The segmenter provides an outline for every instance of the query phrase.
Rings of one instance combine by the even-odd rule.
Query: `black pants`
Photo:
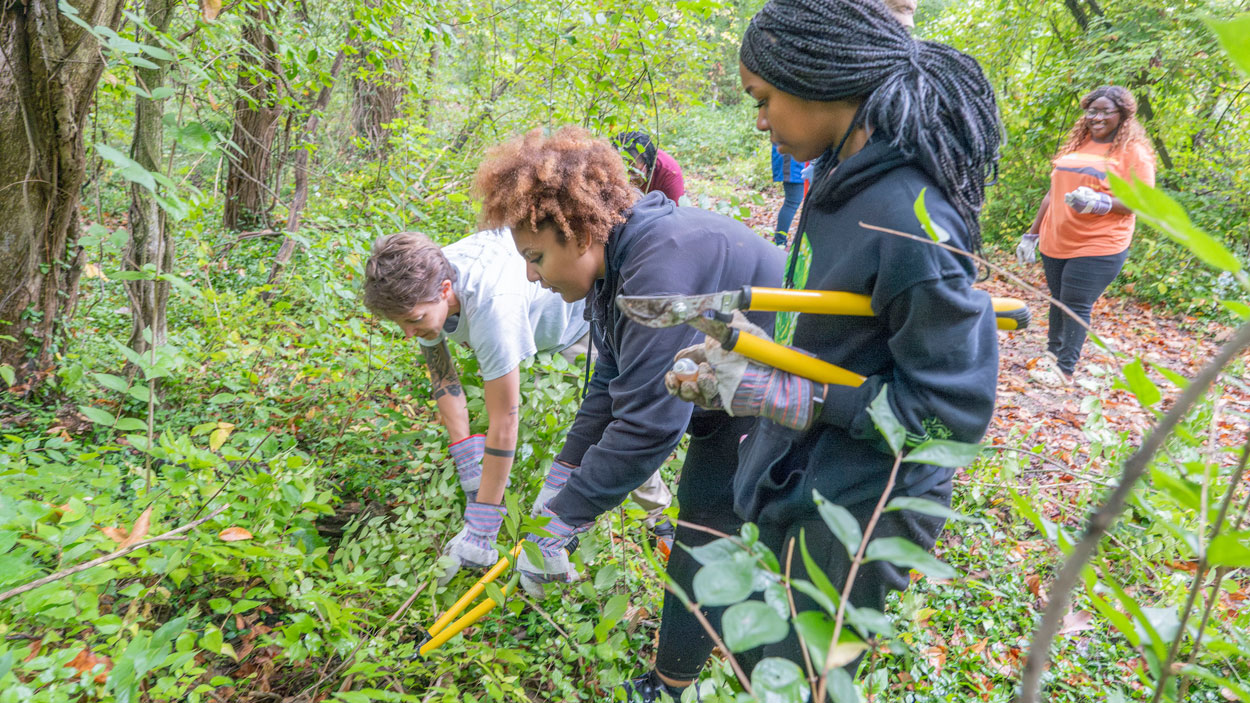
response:
[[[709,527],[735,536],[744,522],[734,513],[732,482],[737,467],[739,442],[755,423],[752,417],[734,418],[719,413],[695,418],[691,424],[691,439],[677,489],[680,520]],[[672,594],[665,592],[655,669],[674,680],[695,680],[713,648],[713,643],[694,615]],[[675,545],[668,562],[667,574],[693,599],[693,578],[701,565],[683,548]],[[675,536],[676,543],[694,547],[714,541],[715,536],[678,525]],[[704,614],[719,632],[724,607],[702,609]]]
[[[1059,259],[1042,255],[1042,262],[1051,295],[1067,306],[1088,324],[1091,320],[1091,308],[1120,271],[1128,254],[1127,250],[1113,255]],[[1053,304],[1049,308],[1048,351],[1056,355],[1059,368],[1069,375],[1073,372],[1086,339],[1086,329]]]
[[[814,510],[809,517],[784,524],[760,523],[760,541],[774,551],[784,571],[790,540],[796,541],[789,571],[793,579],[810,580],[798,541],[803,532],[808,550],[816,564],[840,593],[844,588],[851,564],[848,549],[837,540]],[[870,608],[883,612],[887,595],[892,591],[903,591],[909,584],[909,572],[882,560],[860,564],[850,595],[850,603],[858,608]],[[927,550],[931,551],[946,520],[910,511],[889,511],[881,515],[873,531],[873,538],[903,537]],[[802,650],[795,630],[791,627],[788,636],[781,641],[736,655],[748,676],[759,661],[766,657],[779,657],[791,661],[806,671]],[[875,501],[847,507],[864,531],[875,507]],[[798,590],[792,589],[797,613],[821,609],[813,599]],[[951,484],[946,482],[922,497],[949,507]],[[862,655],[845,666],[853,677],[862,659]],[[764,594],[757,592],[753,597],[761,600]],[[851,545],[850,553],[856,551],[859,545]]]

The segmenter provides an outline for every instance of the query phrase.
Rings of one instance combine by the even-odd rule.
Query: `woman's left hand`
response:
[[[817,413],[816,403],[825,395],[825,387],[807,379],[757,363],[740,354],[723,349],[716,340],[708,338],[705,343],[684,349],[676,355],[675,359],[688,358],[699,366],[694,378],[679,378],[672,370],[665,375],[665,384],[669,393],[707,409],[722,410],[733,416],[762,416],[784,426],[801,430],[809,428]],[[768,333],[751,323],[739,312],[735,312],[731,326],[764,339],[769,339]]]
[[[1112,199],[1110,195],[1096,191],[1086,186],[1081,186],[1074,190],[1064,195],[1064,202],[1078,212],[1084,214],[1105,215],[1112,210]]]

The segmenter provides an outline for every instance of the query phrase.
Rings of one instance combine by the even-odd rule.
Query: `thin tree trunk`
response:
[[[354,97],[352,109],[352,122],[357,134],[368,143],[367,154],[372,157],[384,156],[389,150],[389,136],[384,126],[399,117],[399,109],[406,93],[402,78],[404,67],[402,57],[396,56],[390,49],[385,51],[378,66],[367,58],[384,51],[376,45],[365,45],[354,60]],[[397,36],[403,31],[402,17],[396,17],[391,24],[391,34]],[[371,8],[377,6],[379,0],[367,0],[366,4]]]
[[[49,366],[78,295],[80,247],[79,196],[86,172],[84,132],[93,93],[104,68],[97,42],[76,24],[62,18],[56,0],[7,1],[0,10],[0,156],[0,294],[0,363],[7,363],[24,372]],[[67,0],[87,23],[116,29],[121,23],[123,0]]]
[[[308,200],[308,166],[311,154],[307,147],[315,137],[320,124],[320,117],[330,101],[333,87],[340,72],[346,56],[346,50],[341,48],[335,57],[330,72],[330,81],[322,87],[314,104],[309,112],[309,116],[295,148],[293,164],[295,187],[293,196],[289,208],[286,229],[287,233],[296,233],[299,228],[302,211]],[[270,289],[263,294],[263,299],[267,301],[274,297],[276,284],[283,270],[296,251],[297,242],[288,236],[283,241],[276,256],[268,278]]]
[[[149,264],[162,273],[171,271],[173,261],[173,241],[167,229],[166,215],[150,191],[135,183],[130,183],[131,201],[129,211],[130,238],[122,260],[123,269],[139,271]],[[125,289],[130,302],[132,325],[129,346],[140,354],[147,351],[150,343],[156,347],[164,345],[167,338],[166,307],[171,286],[166,280],[124,280]],[[149,171],[162,171],[164,99],[152,99],[136,96],[134,133],[130,157]],[[157,33],[167,32],[173,15],[173,0],[146,0],[146,17]],[[156,60],[157,68],[135,67],[138,84],[149,93],[164,85],[167,69],[167,62]],[[143,33],[138,40],[143,43],[155,43],[156,37]]]
[[[425,127],[429,130],[433,128],[434,87],[439,56],[439,45],[436,40],[431,40],[429,54],[427,58],[425,74],[425,83],[421,105],[421,118]]]
[[[226,227],[237,230],[263,229],[269,227],[269,216],[275,202],[271,169],[273,144],[281,114],[281,108],[277,106],[276,83],[281,71],[276,42],[268,33],[269,13],[264,3],[257,3],[250,11],[243,30],[244,47],[240,52],[240,66],[237,87],[240,93],[235,102],[234,123],[232,138],[235,149],[230,151],[230,165],[226,181],[223,223]]]

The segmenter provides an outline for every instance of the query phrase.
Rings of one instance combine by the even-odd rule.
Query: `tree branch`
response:
[[[65,569],[14,588],[0,594],[0,602],[42,586],[81,572],[115,559],[125,556],[137,550],[158,542],[186,539],[180,535],[215,517],[227,509],[228,504],[223,504],[205,516],[180,527],[149,539],[141,541],[84,563]]]

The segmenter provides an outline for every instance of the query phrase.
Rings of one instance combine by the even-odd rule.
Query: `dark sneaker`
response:
[[[628,703],[679,703],[683,692],[686,688],[678,688],[667,685],[661,681],[654,670],[647,674],[627,681],[617,690],[623,690],[625,694],[624,701]]]

